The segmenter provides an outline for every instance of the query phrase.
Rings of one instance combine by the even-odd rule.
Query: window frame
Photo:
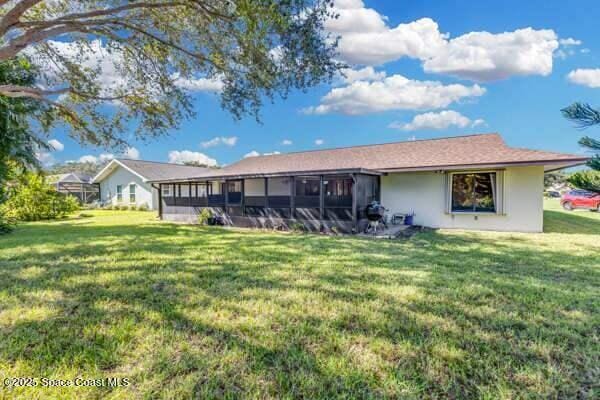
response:
[[[122,203],[123,201],[123,189],[122,185],[116,185],[116,199],[117,203]]]
[[[173,197],[173,185],[169,184],[162,184],[161,187],[161,196],[164,197]]]
[[[129,183],[129,204],[136,204],[137,199],[137,195],[136,192],[137,186],[135,183],[131,183],[130,185]],[[132,195],[133,197],[133,202],[132,199]],[[133,190],[132,192],[132,188],[133,186]]]
[[[476,170],[454,171],[446,173],[446,213],[453,215],[506,215],[505,211],[504,174],[504,169],[495,169],[491,170]],[[496,198],[494,202],[495,211],[458,210],[453,210],[453,180],[455,175],[465,175],[488,174],[491,173],[495,173],[495,184]]]

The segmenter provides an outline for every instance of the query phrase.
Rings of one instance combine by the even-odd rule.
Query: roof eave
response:
[[[467,164],[445,165],[423,166],[400,168],[386,168],[380,170],[383,172],[390,173],[399,172],[415,172],[438,171],[472,170],[477,169],[501,168],[519,166],[544,166],[547,172],[576,166],[582,165],[589,161],[589,157],[581,157],[581,158],[529,161],[519,161],[492,163],[475,163]]]
[[[181,183],[197,181],[208,181],[229,179],[227,180],[261,178],[278,177],[301,176],[340,174],[356,173],[372,175],[384,175],[384,172],[362,168],[352,168],[350,169],[318,170],[319,171],[289,171],[273,173],[249,174],[226,174],[203,176],[198,176],[182,178],[162,180],[151,180],[150,183]]]

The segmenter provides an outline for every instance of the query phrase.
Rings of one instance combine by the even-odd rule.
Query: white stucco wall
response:
[[[411,211],[415,212],[415,224],[436,228],[450,228],[484,230],[535,232],[541,232],[543,228],[543,181],[544,169],[540,166],[531,166],[527,167],[514,167],[506,168],[504,172],[504,215],[446,213],[446,186],[443,174],[432,172],[395,173],[381,177],[381,200],[383,205],[390,210],[390,215],[396,212],[407,213]]]
[[[145,183],[141,178],[120,166],[100,183],[101,202],[107,203],[129,205],[129,184],[136,184],[136,205],[139,206],[144,204],[148,205],[150,209],[154,210],[158,209],[158,194],[152,192],[157,192],[149,183]],[[117,202],[117,184],[122,186],[123,201],[120,203]]]

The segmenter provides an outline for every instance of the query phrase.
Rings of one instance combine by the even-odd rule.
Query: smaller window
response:
[[[117,203],[118,201],[119,203],[123,201],[122,189],[122,185],[117,185],[116,188]]]
[[[130,184],[129,187],[129,202],[132,203],[136,203],[136,185],[134,184]]]
[[[197,197],[207,197],[207,186],[202,184],[197,186]]]
[[[162,185],[162,197],[172,197],[172,185]]]

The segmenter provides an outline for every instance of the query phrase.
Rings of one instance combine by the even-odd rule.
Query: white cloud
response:
[[[201,142],[201,147],[206,148],[214,147],[217,146],[222,145],[231,146],[229,147],[235,146],[238,140],[238,137],[234,136],[229,137],[221,136],[219,137],[214,137],[214,138],[207,141]]]
[[[177,72],[171,76],[177,86],[183,89],[190,91],[201,92],[199,91],[208,92],[221,92],[224,85],[223,81],[219,78],[209,78],[203,77],[189,78],[181,77]]]
[[[94,163],[94,164],[98,162],[98,158],[96,156],[90,155],[84,155],[78,159],[78,162],[83,163]]]
[[[64,144],[59,141],[56,139],[52,139],[48,141],[48,144],[52,147],[53,151],[57,151],[59,152],[64,150]]]
[[[168,158],[170,163],[181,164],[188,162],[195,162],[212,167],[218,165],[215,159],[211,158],[204,154],[199,152],[195,152],[187,150],[180,151],[170,151],[168,154]]]
[[[255,150],[252,150],[252,151],[244,155],[243,158],[256,157],[261,155],[260,153]]]
[[[559,44],[562,46],[579,46],[583,44],[584,43],[580,40],[579,40],[572,38],[564,38],[559,40]]]
[[[598,69],[578,69],[570,72],[567,76],[568,80],[573,83],[585,86],[592,88],[600,88],[600,68]]]
[[[140,151],[134,147],[128,147],[123,154],[123,157],[128,159],[137,160],[140,158]]]
[[[320,146],[324,144],[324,140],[322,139],[317,139],[314,141],[315,145]]]
[[[325,27],[329,32],[340,36],[339,49],[340,55],[343,60],[352,64],[369,65],[378,65],[405,57],[421,60],[425,71],[445,74],[478,81],[493,81],[519,75],[547,75],[551,73],[553,65],[553,52],[559,48],[558,38],[553,30],[538,30],[527,28],[496,34],[485,32],[473,32],[454,38],[440,32],[438,24],[429,17],[391,27],[387,23],[387,18],[376,11],[367,7],[359,0],[336,1],[334,10],[340,17],[326,22]],[[571,46],[581,42],[571,38],[562,39],[564,45]]]
[[[483,119],[472,120],[455,111],[450,110],[446,110],[438,113],[432,112],[416,115],[410,123],[404,123],[394,122],[389,125],[390,128],[408,131],[423,130],[425,129],[440,130],[446,129],[453,126],[461,128],[472,127],[484,124]]]
[[[512,76],[540,75],[547,76],[553,71],[553,53],[558,47],[557,35],[551,30],[535,30],[531,28],[527,28],[509,32],[494,34],[483,32],[472,32],[451,40],[433,56],[423,61],[423,67],[426,72],[441,73],[482,82],[494,81],[508,78]]]
[[[333,89],[321,99],[321,104],[315,107],[310,107],[302,111],[308,114],[342,113],[349,115],[355,115],[396,110],[419,110],[443,108],[464,98],[479,97],[487,91],[478,85],[468,86],[457,84],[444,85],[440,82],[411,80],[399,75],[393,75],[379,82],[369,82],[357,81],[345,87]]]
[[[53,155],[49,152],[41,151],[39,151],[35,153],[35,155],[36,159],[44,166],[48,166],[54,164],[56,161]]]
[[[380,81],[386,77],[386,71],[375,71],[374,67],[369,66],[358,70],[351,69],[351,68],[345,69],[341,72],[345,75],[342,79],[345,83],[352,83],[356,81]]]
[[[293,141],[288,139],[285,139],[280,143],[285,146],[292,145],[293,143]]]
[[[113,160],[115,157],[115,155],[111,153],[103,153],[98,156],[90,155],[85,155],[80,157],[77,161],[81,163],[93,163],[95,164],[102,163]]]
[[[243,158],[255,157],[260,156],[265,156],[281,154],[279,151],[275,151],[271,152],[263,153],[262,154],[255,150],[252,150],[252,151],[244,155]]]

